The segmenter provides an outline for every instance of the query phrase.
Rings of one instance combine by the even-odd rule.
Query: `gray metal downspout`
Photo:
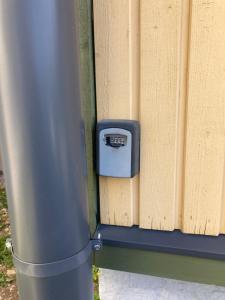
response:
[[[0,0],[0,133],[4,167],[6,178],[10,218],[12,231],[14,260],[17,270],[17,280],[21,300],[92,300],[91,250],[87,213],[86,174],[83,125],[81,118],[79,70],[79,41],[77,33],[78,21],[76,13],[75,0]]]

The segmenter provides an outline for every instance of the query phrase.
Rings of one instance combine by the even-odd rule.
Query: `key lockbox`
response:
[[[97,125],[97,170],[98,174],[102,176],[119,177],[129,178],[134,176],[139,173],[140,147],[140,127],[138,121],[128,120],[102,120]]]

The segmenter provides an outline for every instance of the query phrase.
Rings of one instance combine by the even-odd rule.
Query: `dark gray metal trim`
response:
[[[103,245],[131,248],[176,254],[215,259],[225,260],[225,235],[215,236],[206,236],[200,235],[184,234],[177,230],[171,232],[165,231],[147,230],[141,229],[136,226],[130,228],[124,227],[105,225],[99,225],[96,232],[101,234]]]

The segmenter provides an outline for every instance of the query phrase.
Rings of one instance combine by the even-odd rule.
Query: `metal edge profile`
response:
[[[103,245],[128,248],[161,252],[182,255],[214,259],[221,260],[225,260],[225,235],[213,236],[205,236],[201,235],[185,234],[177,230],[172,232],[141,229],[136,226],[130,227],[124,227],[108,225],[98,225],[96,236],[100,233],[102,239]]]

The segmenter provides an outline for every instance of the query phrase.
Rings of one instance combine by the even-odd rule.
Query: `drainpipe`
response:
[[[17,271],[17,282],[21,300],[93,300],[92,287],[91,262],[92,244],[90,240],[87,211],[86,178],[84,135],[81,116],[79,70],[79,53],[78,16],[75,0],[0,0],[0,133],[7,192],[12,235],[12,241],[14,261]]]

